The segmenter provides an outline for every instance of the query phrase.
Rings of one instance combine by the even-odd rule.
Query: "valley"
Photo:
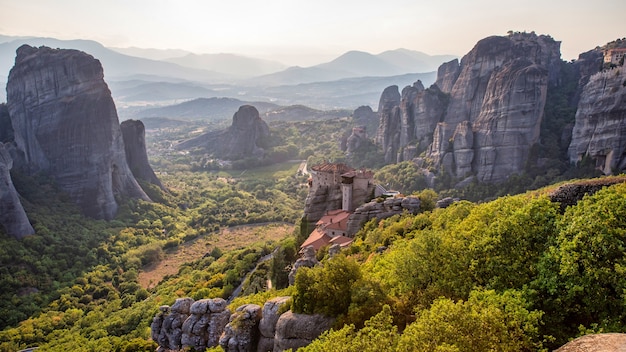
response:
[[[626,41],[620,40],[581,54],[580,61],[561,61],[558,42],[548,35],[512,31],[507,35],[484,38],[462,59],[443,62],[435,75],[407,74],[367,78],[356,60],[352,64],[359,75],[335,80],[260,87],[265,99],[178,96],[174,105],[127,109],[116,105],[115,91],[141,89],[135,100],[159,86],[170,103],[172,93],[213,94],[208,87],[197,90],[182,82],[144,86],[144,79],[107,84],[107,74],[98,60],[82,51],[21,46],[7,83],[7,102],[0,107],[2,226],[0,233],[0,352],[38,347],[50,351],[232,350],[233,343],[252,350],[284,349],[366,351],[370,350],[531,351],[554,350],[578,335],[605,332],[625,333],[623,269],[626,265],[626,191],[623,174],[626,169],[626,99],[625,67],[605,60]],[[303,246],[310,233],[342,239],[316,247]],[[328,332],[291,329],[313,317]],[[92,43],[95,54],[130,61]],[[362,53],[354,52],[318,69],[333,67]],[[178,68],[188,75],[200,75],[196,68]],[[292,70],[306,78],[313,70]],[[152,62],[161,71],[172,66]]]

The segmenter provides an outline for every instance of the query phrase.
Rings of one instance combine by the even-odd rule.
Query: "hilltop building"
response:
[[[353,240],[347,236],[348,218],[356,208],[372,199],[378,189],[373,180],[373,172],[363,169],[356,170],[342,163],[323,163],[311,167],[309,182],[309,194],[305,208],[305,215],[308,221],[314,221],[315,228],[306,241],[302,244],[301,249],[312,245],[315,250],[327,245],[337,243],[343,247],[349,245]]]
[[[622,59],[626,54],[626,48],[612,48],[604,51],[604,62],[613,64],[618,65]]]

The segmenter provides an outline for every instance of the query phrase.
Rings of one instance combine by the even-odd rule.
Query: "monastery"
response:
[[[377,188],[373,180],[373,172],[363,169],[357,170],[340,163],[324,163],[311,167],[311,176],[309,180],[309,194],[315,194],[320,188],[334,188],[338,186],[341,190],[341,209],[328,210],[316,223],[316,227],[300,247],[303,248],[312,246],[316,251],[327,245],[338,244],[342,247],[350,245],[353,239],[347,236],[347,230],[348,218],[357,207],[369,201]]]

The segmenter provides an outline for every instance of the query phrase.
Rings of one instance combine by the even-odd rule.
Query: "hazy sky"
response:
[[[626,0],[526,0],[518,1],[466,0],[388,0],[382,1],[360,0],[0,0],[0,34],[20,36],[44,36],[62,39],[92,39],[111,47],[128,47],[184,49],[198,53],[237,53],[260,57],[273,57],[287,64],[308,66],[333,58],[349,50],[361,50],[376,54],[386,50],[405,48],[432,54],[453,54],[461,56],[468,52],[478,40],[491,35],[505,35],[507,31],[534,31],[538,34],[548,34],[562,42],[562,58],[568,60],[577,57],[579,53],[618,38],[626,37]]]

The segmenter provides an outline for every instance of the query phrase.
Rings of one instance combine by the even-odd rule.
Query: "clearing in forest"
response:
[[[217,234],[212,234],[198,238],[180,245],[173,251],[167,252],[164,259],[159,262],[145,266],[139,274],[138,281],[141,287],[148,289],[156,286],[165,276],[177,274],[180,266],[185,263],[199,259],[216,247],[225,252],[235,249],[245,247],[254,243],[271,241],[269,240],[278,241],[293,233],[295,225],[283,223],[270,224],[266,224],[241,225],[223,229]]]

